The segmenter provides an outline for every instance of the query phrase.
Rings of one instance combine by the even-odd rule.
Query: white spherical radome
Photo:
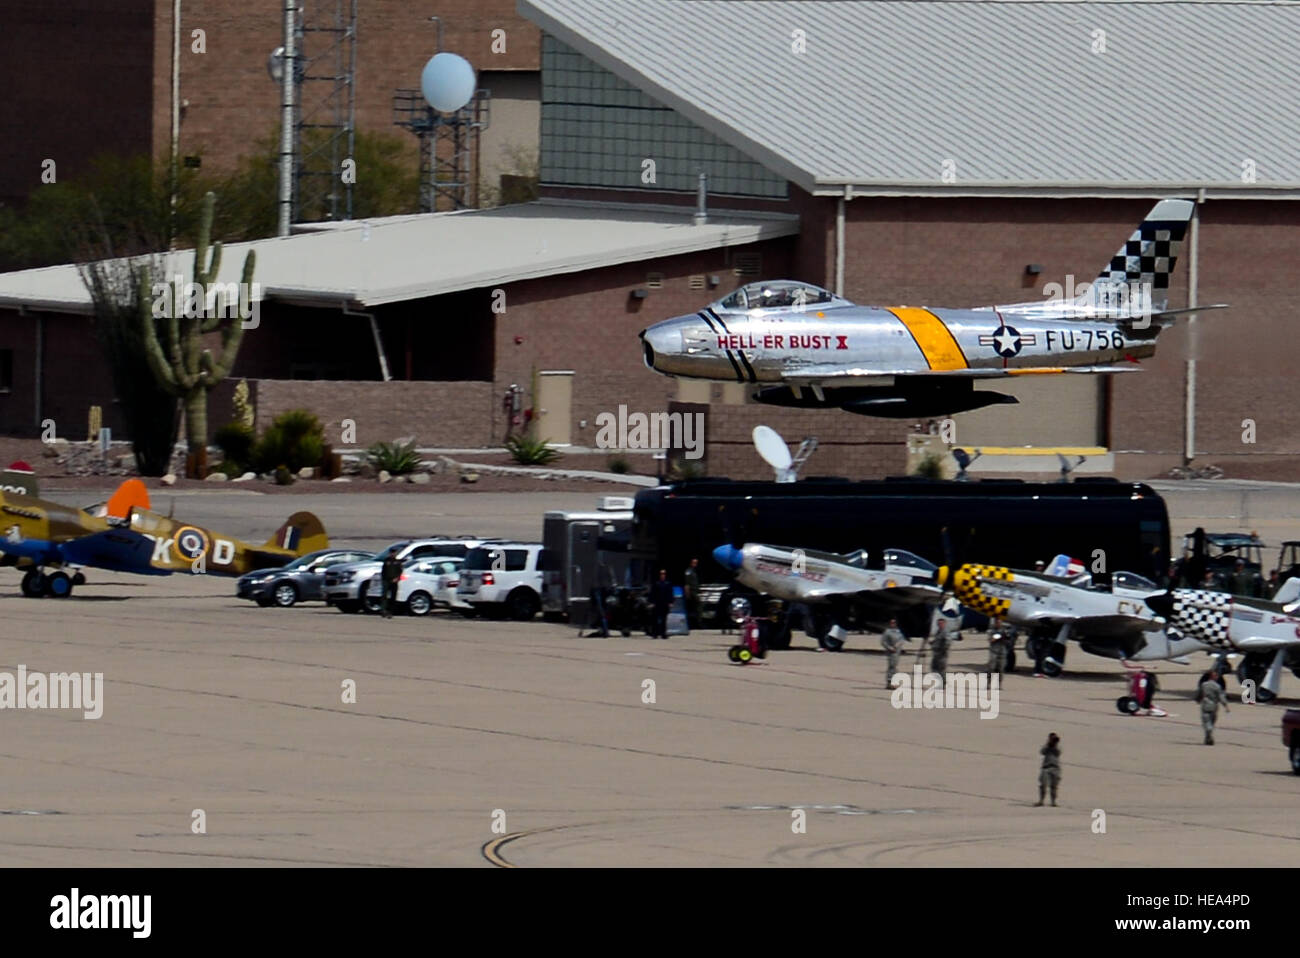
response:
[[[475,71],[468,61],[458,55],[446,52],[437,54],[426,63],[421,76],[421,91],[427,102],[436,110],[443,112],[455,112],[470,102],[474,95],[476,87]]]

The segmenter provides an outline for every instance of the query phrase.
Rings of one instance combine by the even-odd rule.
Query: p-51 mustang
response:
[[[1282,668],[1289,668],[1300,677],[1300,579],[1291,578],[1281,585],[1272,600],[1243,597],[1220,592],[1192,589],[1177,589],[1150,596],[1145,600],[1148,606],[1168,621],[1170,627],[1216,651],[1236,651],[1244,654],[1238,669],[1238,678],[1255,682],[1258,701],[1266,702],[1276,697],[1280,687]]]
[[[748,284],[694,314],[660,322],[640,332],[646,366],[672,377],[756,384],[755,401],[782,406],[841,409],[865,415],[906,418],[944,415],[1018,400],[1010,395],[974,389],[974,380],[1043,374],[1128,372],[1137,369],[1137,360],[1154,355],[1156,336],[1178,316],[1220,306],[1168,309],[1168,284],[1195,204],[1187,199],[1160,200],[1094,280],[1073,298],[964,309],[860,306],[817,286],[786,280]]]
[[[761,593],[786,602],[825,606],[830,615],[815,618],[814,635],[827,650],[841,650],[851,611],[856,612],[859,623],[883,630],[891,617],[902,617],[924,606],[938,606],[945,597],[936,580],[937,566],[911,553],[897,549],[886,549],[882,556],[884,569],[867,569],[867,554],[861,550],[846,555],[757,543],[747,543],[742,546],[722,545],[713,550],[713,558],[723,567],[734,572],[737,581]],[[929,616],[912,624],[914,633],[928,626]]]
[[[30,566],[20,583],[23,594],[32,598],[44,595],[62,598],[71,594],[74,580],[63,567],[78,566],[149,575],[167,575],[177,572],[238,575],[257,569],[280,566],[299,556],[329,546],[321,521],[308,511],[293,514],[264,545],[252,545],[148,510],[147,492],[138,480],[127,480],[108,503],[102,516],[28,496],[0,495],[0,517],[4,525],[0,543],[5,563]]]
[[[1137,662],[1180,658],[1192,652],[1212,649],[1212,645],[1173,622],[1161,621],[1149,601],[1153,595],[1163,595],[1157,584],[1130,572],[1114,572],[1109,589],[1092,587],[1092,577],[1086,573],[1067,579],[1058,576],[1072,567],[1068,557],[1057,556],[1046,572],[1031,572],[981,564],[963,564],[952,573],[952,588],[957,599],[968,608],[991,617],[1003,618],[1030,632],[1025,651],[1035,659],[1042,659],[1044,673],[1056,677],[1063,669],[1067,642],[1073,638],[1085,652],[1099,656]],[[948,582],[949,569],[941,568],[937,577],[940,584]]]

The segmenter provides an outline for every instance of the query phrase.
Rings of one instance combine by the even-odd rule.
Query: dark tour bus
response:
[[[1064,553],[1092,568],[1101,549],[1104,572],[1131,571],[1160,582],[1167,573],[1170,559],[1170,532],[1165,502],[1146,484],[1085,477],[1068,483],[1013,480],[944,481],[909,477],[871,481],[812,477],[792,483],[714,479],[689,480],[640,491],[635,498],[629,553],[641,570],[664,568],[678,585],[691,558],[699,558],[702,605],[714,605],[732,577],[711,558],[715,546],[756,542],[844,553],[865,548],[870,566],[889,547],[907,550],[941,565],[948,561],[987,563],[1032,570],[1036,561]]]

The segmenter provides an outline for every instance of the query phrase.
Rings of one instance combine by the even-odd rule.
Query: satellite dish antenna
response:
[[[1087,457],[1082,455],[1078,456],[1077,462],[1071,464],[1067,458],[1062,454],[1058,452],[1057,456],[1060,463],[1060,482],[1069,482],[1071,473],[1086,461]]]
[[[443,52],[435,55],[426,63],[421,76],[421,90],[425,99],[435,110],[446,113],[454,113],[468,104],[473,98],[476,88],[476,77],[473,68],[466,59],[455,54]]]
[[[967,468],[982,455],[982,450],[976,449],[973,457],[962,448],[958,447],[951,451],[952,456],[959,466],[959,471],[955,478],[958,481],[968,481]]]
[[[793,458],[787,445],[779,433],[764,424],[753,428],[752,439],[759,456],[774,469],[776,482],[795,482],[795,471],[791,469]]]

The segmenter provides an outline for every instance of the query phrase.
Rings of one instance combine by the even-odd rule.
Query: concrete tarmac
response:
[[[465,620],[441,613],[422,619],[344,615],[316,603],[282,611],[235,600],[232,579],[184,576],[153,578],[88,571],[89,582],[68,600],[19,598],[13,570],[0,571],[0,672],[103,672],[103,716],[87,721],[78,710],[6,710],[0,797],[0,849],[10,865],[404,865],[489,866],[928,865],[1291,865],[1300,853],[1297,789],[1279,733],[1280,706],[1232,705],[1212,748],[1203,746],[1192,686],[1205,661],[1158,665],[1165,718],[1123,717],[1114,706],[1125,687],[1119,664],[1070,650],[1065,677],[1035,680],[1022,669],[1000,690],[997,718],[981,719],[978,709],[894,709],[877,636],[852,635],[843,654],[815,654],[811,639],[750,666],[731,665],[724,654],[734,638],[711,630],[671,640],[579,638],[570,625]],[[264,538],[291,510],[314,508],[337,539],[378,544],[410,531],[538,536],[544,508],[590,508],[595,495],[445,495],[259,496],[225,491],[176,497],[176,515],[232,534]],[[1063,736],[1061,806],[1036,808],[1039,748],[1052,730]],[[983,670],[985,637],[970,633],[949,658],[951,671]],[[1300,680],[1285,675],[1283,701],[1300,695]]]

